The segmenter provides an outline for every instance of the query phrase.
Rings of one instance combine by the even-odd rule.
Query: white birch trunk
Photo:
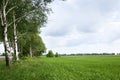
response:
[[[13,25],[14,29],[14,52],[15,56],[14,56],[16,61],[18,61],[19,60],[18,53],[19,55],[18,51],[17,38],[17,33],[15,21],[15,13],[13,11],[13,15],[14,27]]]
[[[1,11],[1,19],[3,31],[3,38],[4,42],[3,40],[5,53],[6,55],[5,56],[6,62],[6,66],[10,67],[11,65],[10,54],[11,56],[10,52],[11,54],[10,49],[10,48],[7,35],[7,27],[8,29],[7,25],[6,14],[5,8],[6,9],[5,1],[3,0],[3,5]]]
[[[32,57],[32,48],[30,43],[30,57]]]

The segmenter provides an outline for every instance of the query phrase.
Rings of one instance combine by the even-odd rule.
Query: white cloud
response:
[[[66,53],[93,52],[120,52],[120,48],[119,50],[120,44],[120,30],[119,32],[120,24],[120,0],[71,0],[63,1],[55,0],[50,6],[52,7],[53,11],[53,12],[49,17],[48,23],[45,28],[42,29],[42,33],[41,35],[49,51],[49,49],[51,49],[55,51],[55,52]]]
[[[54,13],[49,17],[49,21],[46,28],[43,29],[42,36],[46,44],[48,49],[53,49],[51,50],[57,51],[62,53],[89,52],[119,52],[118,46],[119,48],[120,46],[116,43],[119,43],[120,35],[119,29],[120,23],[120,1],[118,0],[115,1],[111,0],[102,0],[98,1],[94,0],[93,1],[89,0],[68,0],[64,2],[55,2],[54,3],[52,8]]]

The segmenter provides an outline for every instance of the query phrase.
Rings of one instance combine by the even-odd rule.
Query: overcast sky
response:
[[[56,0],[50,5],[52,8],[53,12],[52,14],[48,16],[48,25],[47,23],[46,27],[42,28],[42,32],[41,35],[46,46],[48,50],[53,50],[54,52],[65,53],[84,53],[90,52],[88,53],[95,52],[120,52],[120,0],[72,0],[62,1]],[[0,52],[4,50],[3,49],[0,44]]]
[[[120,0],[71,0],[63,1],[55,0],[51,5],[53,12],[49,17],[48,23],[45,28],[42,29],[42,33],[41,35],[45,44],[46,44],[47,49],[50,50],[52,49],[54,52],[65,53],[74,53],[99,52],[120,52]]]

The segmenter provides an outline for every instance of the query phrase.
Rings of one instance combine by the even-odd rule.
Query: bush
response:
[[[5,53],[2,53],[1,56],[5,56]]]
[[[52,50],[49,50],[47,55],[45,56],[50,57],[54,57],[54,54]]]
[[[56,51],[55,57],[59,57],[58,51],[57,53]]]

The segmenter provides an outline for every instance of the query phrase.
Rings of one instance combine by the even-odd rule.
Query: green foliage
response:
[[[52,50],[49,50],[47,55],[45,56],[48,57],[54,57],[54,54]]]
[[[56,52],[55,57],[59,57],[60,55],[59,56],[58,52]]]
[[[5,53],[2,53],[0,56],[5,56]]]
[[[47,22],[47,14],[51,11],[50,7],[46,6],[54,0],[2,0],[1,0],[0,7],[0,11],[1,13],[2,5],[3,1],[5,1],[5,3],[8,1],[8,4],[6,6],[6,12],[10,10],[11,8],[11,11],[7,14],[6,19],[7,17],[7,26],[8,24],[13,22],[13,12],[16,14],[14,15],[16,19],[15,23],[17,27],[17,36],[19,52],[22,53],[22,57],[23,55],[27,56],[28,55],[30,51],[29,50],[31,44],[32,46],[33,55],[38,56],[45,52],[46,50],[45,44],[43,42],[40,36],[39,37],[40,32],[40,28],[45,26],[45,25]],[[14,40],[13,31],[13,24],[12,24],[8,27],[8,31],[7,32],[10,46],[13,47]],[[3,38],[2,39],[3,33],[3,27],[1,27],[1,21],[0,24],[0,42],[4,41],[2,40]]]
[[[21,13],[17,15],[17,17],[26,15],[18,24],[17,26],[18,34],[18,45],[19,49],[23,55],[28,55],[30,53],[29,49],[31,44],[33,55],[34,56],[38,56],[42,55],[42,52],[43,54],[46,50],[45,44],[43,42],[40,36],[39,37],[40,32],[40,28],[43,27],[44,27],[44,26],[47,21],[47,16],[46,12],[49,12],[50,10],[50,9],[47,5],[48,4],[52,2],[52,0],[44,0],[46,5],[45,4],[44,8],[42,4],[41,6],[42,1],[41,3],[42,0],[25,0],[23,4],[22,2],[19,6],[21,7],[17,9],[16,8],[17,13]],[[26,13],[30,13],[27,15],[26,14]]]
[[[31,44],[31,46],[33,54],[33,56],[39,56],[43,54],[46,50],[45,44],[43,42],[42,38],[37,34],[31,33],[27,33],[29,34],[26,34],[20,37],[18,41],[18,45],[19,47],[22,46],[20,49],[21,49],[21,55],[24,56],[28,56],[30,52],[29,49]]]
[[[4,65],[5,65],[4,61],[0,61],[0,80],[35,80],[120,80],[120,63],[119,65],[120,60],[120,56],[87,56],[71,57],[65,56],[67,57],[53,58],[47,58],[43,57],[37,58],[27,58],[19,63],[14,63],[11,69],[9,69],[3,66]],[[9,72],[9,76],[8,74]]]

